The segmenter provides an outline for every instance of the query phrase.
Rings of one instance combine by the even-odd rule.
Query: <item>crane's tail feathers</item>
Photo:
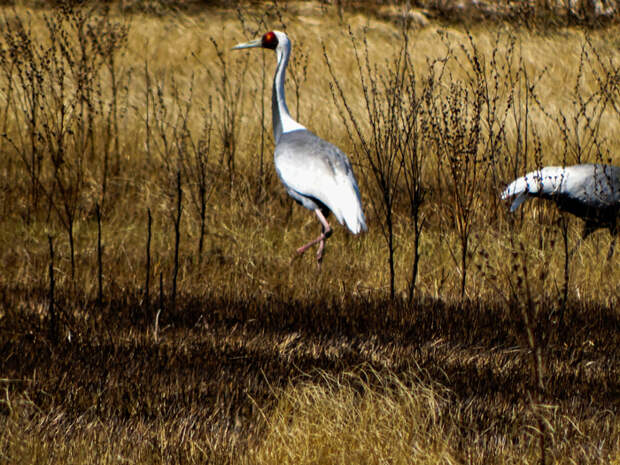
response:
[[[367,231],[367,227],[359,192],[356,184],[352,186],[342,186],[339,193],[340,195],[340,200],[338,203],[338,210],[331,209],[334,212],[341,224],[344,223],[353,234],[357,234],[363,231]]]
[[[357,234],[361,232],[366,232],[368,228],[366,224],[364,215],[360,208],[359,215],[352,219],[345,217],[345,223],[348,228],[353,234]]]
[[[342,211],[342,217],[346,225],[350,231],[354,234],[367,231],[367,227],[361,203],[357,197],[351,200],[355,201],[346,211]]]

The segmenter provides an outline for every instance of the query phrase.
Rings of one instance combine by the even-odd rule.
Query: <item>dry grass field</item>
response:
[[[620,28],[615,21],[595,25],[431,19],[424,27],[364,8],[308,2],[254,3],[237,8],[148,9],[35,8],[27,1],[0,10],[0,464],[170,464],[599,463],[620,463],[620,249],[608,262],[609,232],[599,230],[577,247],[583,222],[542,201],[532,200],[512,214],[498,195],[508,181],[540,166],[592,162],[620,164]],[[273,29],[285,30],[294,42],[286,89],[290,113],[311,130],[348,153],[360,184],[369,231],[356,237],[336,223],[319,270],[312,250],[293,262],[294,249],[320,232],[316,218],[289,198],[274,172],[270,104],[275,58],[270,50],[230,51],[231,47]]]

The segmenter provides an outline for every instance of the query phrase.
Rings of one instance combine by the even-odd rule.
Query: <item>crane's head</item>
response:
[[[283,32],[277,31],[269,31],[263,35],[260,39],[256,39],[252,41],[236,45],[232,50],[258,47],[265,48],[273,50],[277,49],[279,45],[284,45],[289,43],[289,39]]]

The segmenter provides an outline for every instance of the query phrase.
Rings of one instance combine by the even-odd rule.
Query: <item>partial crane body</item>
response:
[[[611,260],[618,232],[618,221],[620,213],[620,167],[602,164],[582,164],[566,167],[553,166],[541,168],[511,182],[501,194],[502,199],[515,197],[510,210],[514,212],[527,198],[538,197],[554,201],[561,210],[571,213],[581,218],[585,221],[582,240],[590,234],[600,228],[607,228],[612,236],[612,240],[607,258]]]
[[[273,131],[275,141],[274,162],[279,178],[292,198],[307,209],[315,212],[322,227],[322,232],[318,237],[297,249],[297,254],[301,255],[312,246],[319,244],[317,259],[320,266],[326,241],[333,231],[327,220],[328,213],[332,212],[341,224],[345,224],[352,233],[356,234],[367,230],[358,185],[348,158],[340,149],[315,135],[292,118],[286,104],[284,89],[285,72],[291,52],[291,42],[285,33],[277,31],[269,31],[259,39],[238,45],[232,49],[260,47],[275,50],[277,58],[277,64],[274,80],[272,97]]]

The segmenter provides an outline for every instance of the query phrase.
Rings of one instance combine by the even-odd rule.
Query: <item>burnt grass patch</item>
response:
[[[323,381],[322,373],[336,374],[369,370],[399,374],[414,370],[421,379],[448,388],[450,405],[459,409],[460,449],[466,450],[468,439],[489,440],[527,422],[528,396],[537,389],[520,313],[504,303],[476,301],[452,303],[426,298],[411,304],[381,296],[342,298],[334,296],[313,300],[287,301],[286,296],[230,296],[178,297],[175,310],[144,305],[141,296],[127,296],[101,303],[84,301],[76,308],[79,298],[59,295],[57,304],[61,316],[58,342],[51,341],[48,317],[36,311],[46,299],[46,289],[23,291],[4,289],[0,325],[0,367],[7,396],[28,398],[40,412],[62,411],[65,418],[92,418],[107,424],[139,420],[147,423],[189,417],[210,431],[233,429],[248,441],[254,435],[259,413],[270,410],[279,389],[302,380]],[[620,405],[619,316],[615,309],[603,304],[570,301],[561,328],[551,312],[535,328],[542,341],[545,387],[541,401],[570,417],[589,421],[604,415],[618,416]],[[0,415],[9,415],[8,407],[0,404]]]

